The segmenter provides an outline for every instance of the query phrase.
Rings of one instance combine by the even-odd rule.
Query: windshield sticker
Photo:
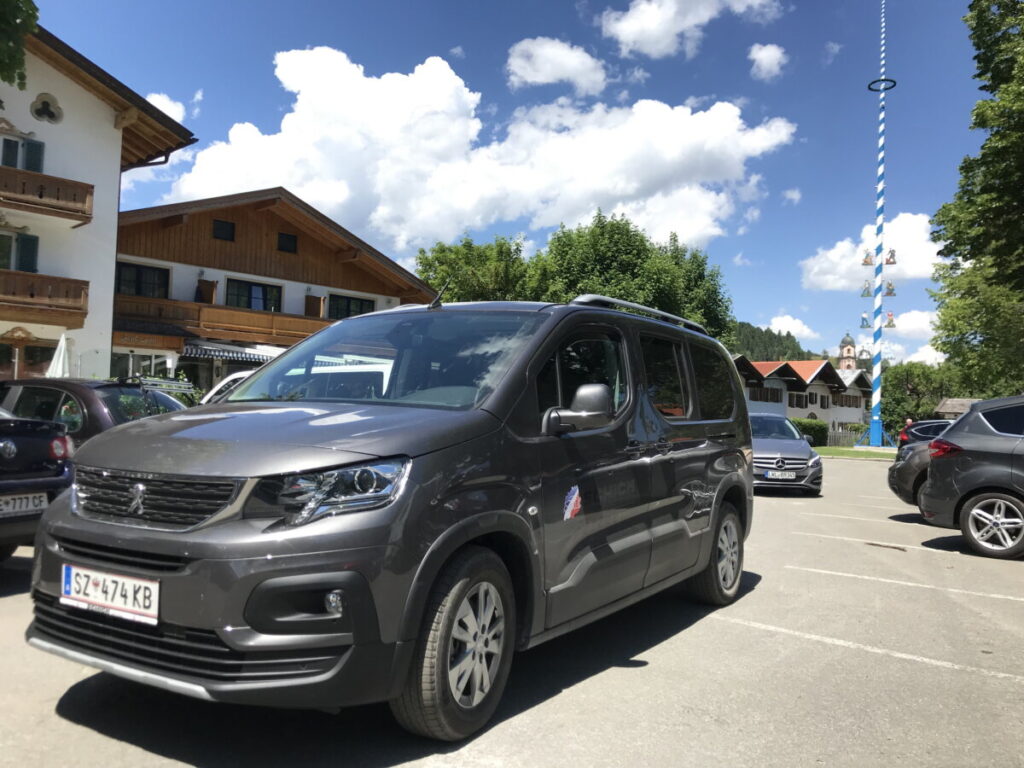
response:
[[[582,507],[580,491],[578,486],[574,485],[570,489],[565,498],[563,508],[563,519],[568,520],[576,517],[581,511]]]

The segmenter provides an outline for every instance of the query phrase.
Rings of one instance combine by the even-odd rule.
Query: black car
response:
[[[1024,396],[977,402],[939,437],[930,443],[930,461],[927,480],[920,493],[920,509],[925,520],[935,525],[959,528],[971,548],[982,555],[999,558],[1014,558],[1024,554]]]
[[[909,504],[918,505],[920,491],[927,479],[930,455],[928,442],[913,442],[898,449],[896,457],[888,472],[888,483],[891,490],[903,501]]]
[[[568,304],[497,303],[409,306],[347,318],[302,341],[257,371],[221,402],[124,425],[91,439],[76,456],[76,488],[48,508],[39,534],[33,577],[35,617],[27,636],[33,646],[124,677],[208,701],[317,709],[388,700],[400,724],[417,733],[448,741],[463,738],[483,727],[499,704],[515,651],[537,646],[683,581],[699,600],[720,606],[736,600],[752,513],[751,436],[741,380],[728,352],[698,325],[646,307],[585,295]]]
[[[904,427],[899,433],[897,447],[901,448],[906,445],[919,442],[928,442],[937,437],[953,422],[948,419],[938,419],[934,420],[921,420]]]
[[[52,500],[71,483],[72,471],[70,460],[71,449],[64,426],[53,422],[19,418],[0,408],[0,562],[8,559],[19,546],[31,544],[41,515]]]

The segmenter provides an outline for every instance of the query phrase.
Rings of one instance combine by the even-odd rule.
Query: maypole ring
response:
[[[875,80],[868,84],[867,89],[873,92],[884,92],[892,89],[896,87],[897,83],[894,79],[888,78],[881,78]]]

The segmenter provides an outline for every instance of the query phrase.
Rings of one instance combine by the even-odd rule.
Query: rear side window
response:
[[[63,394],[61,391],[43,387],[25,386],[22,390],[13,409],[15,415],[22,418],[54,421]]]
[[[1005,434],[1020,436],[1024,434],[1024,405],[996,409],[983,412],[982,416],[985,420],[995,431]]]
[[[733,389],[733,364],[722,356],[717,350],[692,343],[689,347],[695,376],[701,418],[705,420],[718,420],[731,418],[735,407],[735,397]]]
[[[684,418],[690,414],[688,393],[684,386],[679,365],[678,345],[662,338],[641,336],[641,346],[647,383],[647,394],[655,408],[666,418]]]

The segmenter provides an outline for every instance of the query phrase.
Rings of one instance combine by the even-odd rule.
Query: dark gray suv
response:
[[[752,512],[751,436],[739,378],[727,351],[692,322],[602,297],[586,296],[568,304],[488,303],[409,307],[347,319],[313,335],[261,369],[219,404],[158,416],[112,430],[90,441],[77,456],[75,486],[48,508],[38,536],[33,581],[35,617],[26,637],[37,647],[124,677],[206,700],[288,707],[330,708],[386,700],[404,727],[438,739],[458,740],[483,727],[498,706],[515,650],[533,647],[686,579],[697,598],[721,606],[737,596]]]

